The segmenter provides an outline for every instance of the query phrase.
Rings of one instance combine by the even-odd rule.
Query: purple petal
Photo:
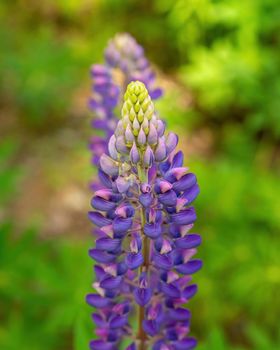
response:
[[[116,256],[108,253],[101,250],[95,249],[90,249],[89,252],[89,256],[98,262],[102,263],[106,263],[113,262],[116,258]]]
[[[146,136],[144,131],[142,127],[141,128],[138,135],[137,141],[140,146],[143,146],[146,142]]]
[[[153,239],[154,239],[160,236],[162,231],[161,225],[157,223],[152,223],[150,224],[148,223],[144,225],[144,231],[145,235]]]
[[[104,217],[101,213],[92,211],[88,213],[88,216],[91,221],[92,222],[99,227],[101,227],[106,226],[111,224],[111,220],[108,219]]]
[[[188,249],[196,247],[200,245],[202,240],[201,241],[201,236],[197,234],[188,234],[187,236],[177,239],[175,242],[176,247],[181,248]]]
[[[136,303],[141,306],[143,307],[147,304],[148,304],[151,299],[152,295],[152,292],[150,288],[136,288],[134,291],[134,295]]]
[[[153,123],[150,123],[149,129],[148,140],[149,145],[155,145],[157,142],[158,138],[158,134],[156,128]]]
[[[140,195],[139,198],[140,203],[146,208],[150,207],[150,206],[152,203],[153,199],[151,193],[144,193]]]
[[[136,346],[135,343],[131,343],[125,350],[136,350]]]
[[[123,198],[122,194],[118,193],[114,193],[111,189],[100,189],[102,190],[98,190],[95,192],[95,196],[100,197],[104,199],[109,200],[114,202],[118,202]]]
[[[191,299],[197,292],[198,288],[196,284],[192,284],[194,285],[187,286],[183,291],[182,294],[183,298],[187,299]]]
[[[109,306],[111,304],[111,300],[103,297],[98,294],[88,294],[86,297],[86,301],[89,305],[97,308],[101,308]]]
[[[125,138],[127,142],[131,144],[134,143],[135,139],[135,138],[132,132],[130,125],[128,124],[125,131]]]
[[[195,338],[188,337],[190,338],[186,338],[179,341],[173,342],[173,347],[174,345],[175,350],[190,350],[195,348],[197,344],[197,342]]]
[[[167,270],[171,269],[173,266],[173,264],[172,259],[170,255],[164,254],[154,253],[154,255],[153,260],[155,265],[160,268]]]
[[[98,176],[100,180],[104,186],[111,189],[112,187],[112,182],[109,176],[104,172],[100,169],[98,171]]]
[[[184,192],[180,198],[183,198],[187,200],[187,204],[189,204],[195,200],[198,195],[200,191],[199,186],[196,184]]]
[[[193,173],[189,173],[182,176],[180,180],[173,183],[173,189],[179,192],[182,191],[184,191],[188,189],[194,185],[195,185],[197,181],[196,177]]]
[[[119,315],[115,316],[110,320],[110,327],[114,329],[119,328],[120,328],[124,327],[127,323],[127,317],[126,315],[122,316]]]
[[[189,168],[183,167],[179,167],[175,168],[172,168],[165,173],[164,178],[168,181],[172,183],[181,179],[188,169]]]
[[[104,237],[99,239],[96,241],[96,248],[101,250],[105,250],[109,252],[111,252],[119,248],[121,244],[121,240],[119,239],[112,239],[108,237]]]
[[[105,154],[101,154],[103,155],[100,158],[100,165],[102,170],[107,174],[111,176],[117,176],[119,173],[119,166],[117,162],[112,159],[112,158]]]
[[[182,308],[179,308],[175,309],[170,309],[169,312],[169,317],[174,320],[179,321],[184,321],[190,319],[191,315],[190,311],[186,309]]]
[[[147,167],[151,167],[154,161],[154,155],[152,150],[150,146],[148,145],[146,150],[144,154],[143,161],[144,165]]]
[[[89,345],[91,350],[114,350],[114,344],[101,340],[92,340]]]
[[[172,190],[166,192],[162,194],[161,194],[158,196],[159,202],[166,206],[175,206],[177,202],[177,197],[176,193]]]
[[[126,256],[125,261],[128,268],[132,270],[136,269],[143,264],[144,260],[143,256],[141,252],[137,252],[139,253],[128,253]]]
[[[158,181],[157,181],[154,187],[156,193],[161,194],[159,193],[164,193],[172,189],[172,184],[169,182],[165,180],[160,180]]]
[[[142,324],[144,330],[147,334],[151,336],[155,336],[159,331],[159,327],[156,321],[154,320],[144,320]]]
[[[176,271],[178,271],[180,273],[187,275],[192,274],[196,272],[202,268],[202,261],[198,259],[194,259],[186,263],[176,266]]]
[[[165,129],[165,124],[160,118],[157,122],[157,132],[159,137],[162,137],[164,135]]]
[[[139,152],[135,143],[134,142],[130,152],[130,158],[132,162],[132,163],[137,164],[140,160],[140,156]]]
[[[94,76],[105,76],[103,75],[107,76],[110,75],[110,72],[106,66],[99,64],[94,64],[91,68],[91,74]]]
[[[180,291],[175,285],[162,282],[161,285],[161,291],[167,296],[173,298],[179,298],[181,294],[180,295]]]
[[[174,156],[172,160],[172,167],[174,168],[178,167],[182,167],[183,165],[184,160],[184,156],[182,151],[178,151]]]
[[[92,319],[96,326],[102,328],[102,327],[106,327],[107,325],[107,323],[100,314],[94,313],[92,315]]]
[[[106,272],[104,270],[101,266],[95,265],[94,268],[95,276],[98,281],[99,281],[105,277],[106,276]]]
[[[182,210],[178,213],[172,214],[171,216],[172,222],[176,223],[178,225],[187,225],[192,223],[197,219],[195,211],[193,207],[190,207],[190,208],[183,210]]]
[[[115,182],[118,190],[120,193],[124,193],[129,189],[130,185],[129,181],[127,181],[127,179],[122,176],[118,176],[118,177]]]
[[[118,158],[118,153],[116,147],[116,139],[115,135],[112,135],[110,139],[109,138],[108,146],[108,150],[111,158],[115,159],[116,161]]]
[[[150,95],[153,100],[155,100],[162,96],[163,92],[162,89],[158,88],[155,89],[150,91]]]
[[[107,277],[103,280],[100,283],[100,287],[106,289],[114,289],[119,287],[123,280],[121,276],[113,277],[115,276],[111,276]]]
[[[154,154],[155,154],[155,160],[159,162],[164,160],[165,159],[167,154],[165,142],[163,138],[159,138],[157,147]]]
[[[123,136],[118,136],[116,142],[116,148],[119,153],[127,154],[128,152],[128,148],[127,148],[125,140]]]
[[[116,207],[116,203],[108,201],[100,197],[95,196],[95,197],[92,198],[91,205],[94,208],[101,211],[109,211],[115,208]]]
[[[168,154],[170,154],[176,147],[178,143],[178,137],[175,133],[171,132],[167,135],[167,136],[165,144],[166,144],[167,155]]]
[[[113,229],[114,233],[118,234],[119,233],[123,233],[127,231],[131,228],[132,224],[132,219],[130,218],[126,218],[118,217],[114,219],[113,224]]]

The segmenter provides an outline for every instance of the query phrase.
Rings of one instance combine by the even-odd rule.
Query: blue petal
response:
[[[186,174],[179,180],[173,183],[173,189],[179,192],[184,191],[196,184],[197,180],[196,176],[192,173],[187,173],[189,174]]]
[[[200,245],[201,243],[201,236],[197,234],[188,234],[187,236],[177,239],[175,242],[176,247],[181,248],[188,249],[196,247]]]
[[[179,298],[181,295],[180,290],[174,285],[170,283],[170,284],[162,282],[161,285],[161,291],[167,296],[173,298]]]
[[[202,265],[202,261],[198,259],[194,259],[186,263],[176,266],[176,271],[185,275],[193,274],[194,273],[201,269]]]
[[[89,219],[96,225],[99,227],[101,227],[106,226],[111,224],[111,220],[108,219],[104,217],[101,213],[97,212],[90,211],[88,214]]]
[[[107,188],[112,188],[112,181],[110,177],[104,172],[100,169],[98,171],[98,176],[102,184]]]
[[[132,270],[136,269],[143,264],[144,260],[143,256],[141,252],[137,252],[139,253],[129,253],[126,255],[125,262],[128,268]]]
[[[114,329],[117,328],[121,328],[127,324],[127,316],[125,315],[123,316],[117,315],[113,317],[110,321],[110,327]]]
[[[183,297],[187,299],[191,299],[197,292],[198,288],[196,284],[195,284],[188,286],[183,290],[182,295]]]
[[[143,307],[147,304],[148,304],[152,296],[152,292],[150,288],[136,288],[134,292],[134,295],[136,303]]]
[[[195,211],[193,207],[190,207],[190,208],[182,210],[178,213],[174,214],[171,215],[172,222],[176,223],[178,225],[187,225],[192,223],[197,219]]]
[[[97,308],[101,308],[109,306],[111,303],[110,299],[106,298],[103,297],[98,294],[88,294],[86,297],[86,301],[89,305]]]
[[[157,238],[161,235],[162,229],[160,224],[156,223],[152,223],[150,224],[148,223],[144,225],[144,231],[145,235],[153,239]]]
[[[93,197],[91,201],[91,206],[95,209],[103,211],[106,211],[114,209],[116,207],[116,203],[110,202],[105,200],[105,199],[98,197]]]
[[[185,198],[188,202],[185,204],[188,205],[194,201],[200,192],[199,186],[196,184],[184,192],[180,198]]]
[[[107,263],[115,261],[116,257],[117,256],[108,253],[101,250],[95,249],[90,249],[89,252],[89,256],[98,262],[103,263]]]
[[[104,270],[101,266],[95,265],[94,267],[95,277],[96,277],[98,281],[102,279],[106,276],[106,272]]]
[[[173,347],[174,345],[175,350],[191,350],[195,348],[197,344],[197,342],[195,338],[188,337],[190,338],[186,338],[179,341],[173,342]]]
[[[159,331],[159,326],[155,320],[144,320],[142,324],[142,326],[144,330],[147,334],[151,336],[155,336]]]
[[[94,313],[92,315],[92,319],[95,325],[99,328],[105,328],[107,325],[107,323],[100,314]]]
[[[171,132],[167,135],[165,143],[166,145],[167,154],[170,154],[176,147],[178,143],[178,137],[175,133]]]
[[[89,345],[91,350],[113,350],[114,348],[114,344],[105,341],[99,340],[92,340]]]
[[[108,237],[104,237],[99,239],[96,241],[96,248],[101,250],[105,250],[109,252],[112,252],[120,247],[121,243],[121,240],[119,239],[112,239]]]
[[[171,256],[167,254],[164,254],[154,253],[154,257],[153,258],[154,264],[158,267],[166,270],[170,270],[173,266],[173,264]]]
[[[153,199],[151,194],[149,193],[144,193],[139,196],[139,200],[142,205],[146,208],[150,207],[151,204]]]
[[[108,276],[100,282],[100,287],[106,289],[114,289],[119,287],[123,280],[121,276],[115,276],[117,277],[112,276]]]
[[[123,233],[127,231],[131,228],[132,224],[132,219],[130,218],[126,218],[118,217],[114,219],[113,224],[113,229],[114,233],[118,234],[119,233]]]
[[[172,163],[172,167],[181,167],[183,166],[184,156],[182,151],[178,151],[173,158]]]
[[[158,196],[160,203],[167,206],[175,206],[177,202],[177,196],[175,192],[171,190],[168,191]]]
[[[175,309],[170,309],[168,315],[170,318],[176,321],[185,321],[190,319],[191,315],[190,311],[184,308],[179,308]]]

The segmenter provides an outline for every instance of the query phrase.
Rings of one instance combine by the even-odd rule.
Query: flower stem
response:
[[[150,256],[149,247],[149,242],[147,236],[143,233],[143,228],[145,224],[145,210],[143,207],[141,210],[141,218],[142,236],[143,248],[142,248],[144,259],[144,263],[140,268],[140,275],[143,271],[143,267],[146,271],[148,271],[149,263],[149,254]],[[147,335],[143,329],[142,324],[145,317],[145,307],[139,306],[138,309],[138,333],[139,349],[137,350],[145,350],[146,348]],[[147,171],[140,166],[138,168],[138,174],[140,182],[143,183],[147,182]]]

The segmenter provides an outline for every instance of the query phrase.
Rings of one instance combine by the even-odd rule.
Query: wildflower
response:
[[[192,283],[192,275],[201,268],[202,262],[198,259],[193,258],[196,253],[196,248],[202,243],[199,234],[189,233],[196,220],[196,213],[191,205],[199,193],[196,177],[183,166],[183,152],[174,152],[178,142],[178,136],[172,132],[165,134],[165,124],[155,112],[153,102],[143,82],[137,81],[129,84],[125,93],[121,119],[118,123],[115,131],[109,140],[109,155],[103,154],[100,158],[99,178],[104,188],[96,191],[91,203],[94,210],[89,213],[89,218],[97,228],[95,247],[89,251],[89,255],[96,261],[95,270],[96,280],[93,285],[95,292],[87,296],[87,302],[98,310],[92,315],[99,339],[91,342],[89,347],[93,350],[117,350],[123,339],[132,339],[131,343],[126,350],[142,350],[150,348],[154,350],[182,350],[193,349],[196,345],[196,340],[189,336],[191,313],[183,306],[197,293],[197,285]],[[138,329],[135,333],[128,319],[137,313]]]
[[[90,146],[93,156],[92,161],[94,165],[98,165],[100,156],[104,153],[107,153],[108,140],[116,128],[117,120],[114,110],[119,105],[120,99],[120,92],[124,90],[128,83],[133,80],[138,79],[142,80],[148,87],[152,98],[159,98],[162,94],[162,90],[154,87],[155,83],[155,74],[144,54],[144,50],[131,35],[125,33],[121,34],[117,34],[109,43],[105,51],[106,65],[93,65],[91,69],[92,84],[92,95],[89,102],[89,107],[94,113],[94,118],[92,122],[92,127],[100,133],[91,137]],[[117,79],[116,71],[120,72],[123,76],[121,79]]]

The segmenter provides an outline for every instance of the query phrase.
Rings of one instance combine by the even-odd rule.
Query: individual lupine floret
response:
[[[137,81],[129,84],[125,95],[121,121],[119,122],[114,135],[109,140],[109,155],[101,155],[99,177],[105,188],[96,192],[92,200],[92,207],[97,210],[89,213],[89,218],[98,228],[96,235],[96,245],[88,254],[98,262],[95,267],[96,281],[93,285],[96,292],[87,296],[88,303],[98,309],[94,317],[99,338],[90,344],[91,350],[117,350],[123,339],[131,339],[132,343],[125,350],[172,350],[193,349],[196,345],[196,340],[189,336],[189,330],[191,314],[184,306],[197,292],[197,286],[191,282],[191,275],[199,270],[202,265],[201,261],[192,257],[196,254],[196,249],[201,243],[200,235],[190,232],[196,219],[195,211],[191,204],[199,193],[196,177],[183,166],[183,155],[181,151],[174,153],[179,138],[173,133],[165,134],[165,125],[155,113],[153,104],[143,83]],[[138,308],[138,330],[134,332],[128,320],[135,313]]]
[[[138,80],[142,81],[146,86],[152,99],[158,99],[162,94],[162,89],[158,88],[155,88],[155,74],[152,69],[148,60],[145,56],[143,47],[139,45],[135,39],[131,35],[127,33],[120,33],[115,35],[114,39],[111,39],[105,51],[106,63],[112,67],[119,68],[123,72],[124,78],[124,84],[125,86],[131,82],[131,81]]]

